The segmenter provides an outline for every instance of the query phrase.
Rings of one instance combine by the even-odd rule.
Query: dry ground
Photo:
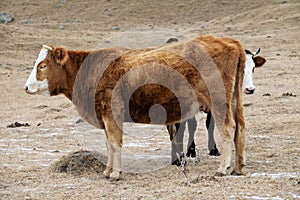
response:
[[[130,0],[108,0],[74,1],[68,0],[64,3],[58,0],[51,1],[43,0],[36,1],[26,0],[11,1],[1,0],[0,11],[12,14],[16,20],[6,25],[0,25],[0,111],[0,199],[300,199],[300,139],[299,135],[300,129],[300,32],[300,2],[296,0],[233,1],[225,0],[182,1],[178,0],[167,1],[147,0],[138,1]],[[85,123],[76,123],[79,117],[71,103],[62,96],[50,98],[26,95],[23,86],[37,56],[41,45],[50,43],[64,46],[70,49],[96,49],[104,46],[123,45],[140,47],[160,45],[172,36],[184,39],[203,34],[232,37],[238,39],[250,50],[262,48],[261,54],[268,59],[267,63],[255,72],[255,82],[257,89],[254,95],[244,97],[244,103],[249,104],[245,109],[245,114],[247,129],[247,165],[244,169],[248,176],[216,178],[212,176],[218,167],[219,159],[207,156],[207,138],[204,126],[205,114],[198,115],[199,124],[196,136],[198,161],[188,164],[187,179],[178,168],[169,165],[169,156],[170,146],[167,133],[163,126],[151,126],[126,124],[125,145],[125,169],[122,180],[117,182],[109,182],[103,178],[101,174],[87,173],[80,175],[49,172],[50,165],[68,153],[82,149],[106,153],[103,132],[97,130]],[[7,128],[7,125],[15,122],[30,123],[31,127]],[[132,152],[137,153],[137,149],[142,152],[131,157]]]

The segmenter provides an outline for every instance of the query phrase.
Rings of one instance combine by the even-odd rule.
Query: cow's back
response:
[[[226,93],[228,93],[231,99],[233,89],[236,77],[241,45],[237,41],[225,38],[221,39],[208,36],[202,36],[191,41],[169,45],[165,47],[134,50],[129,51],[121,56],[107,68],[103,75],[97,88],[96,97],[96,106],[103,108],[99,113],[98,118],[107,111],[115,110],[125,113],[125,121],[131,121],[142,123],[173,123],[194,116],[198,111],[200,105],[206,105],[211,106],[211,101],[209,89],[206,83],[215,82],[215,79],[223,79]],[[149,110],[156,105],[160,105],[157,110],[154,109],[153,115],[149,117]],[[198,53],[193,50],[199,47],[201,56],[197,57]],[[207,62],[215,66],[204,66]],[[205,56],[209,61],[203,62]],[[206,67],[205,72],[200,71]],[[160,115],[165,114],[166,119]],[[104,110],[102,105],[107,105]]]

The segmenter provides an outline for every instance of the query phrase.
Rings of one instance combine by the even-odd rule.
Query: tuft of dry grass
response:
[[[52,172],[63,173],[63,172],[77,175],[81,175],[87,173],[102,173],[105,169],[105,164],[107,160],[107,157],[95,151],[92,151],[80,150],[78,151],[72,152],[65,156],[64,156],[50,166],[50,171]]]

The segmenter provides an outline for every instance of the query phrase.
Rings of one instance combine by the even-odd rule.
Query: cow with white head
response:
[[[192,158],[196,157],[196,152],[195,147],[194,136],[197,126],[197,122],[194,116],[193,118],[187,120],[180,123],[175,124],[175,126],[171,125],[172,126],[167,126],[169,132],[177,131],[176,137],[172,144],[172,165],[180,165],[184,162],[182,160],[184,156],[183,151],[183,139],[186,123],[188,127],[189,137],[187,151],[186,156]],[[242,88],[243,93],[247,95],[253,94],[255,90],[255,85],[254,87],[253,79],[254,69],[257,67],[261,67],[267,60],[263,57],[258,55],[260,52],[260,47],[256,52],[252,52],[248,50],[245,50],[246,56],[246,61],[245,65],[244,78]],[[210,111],[206,106],[203,106],[203,110],[207,115],[206,122],[206,126],[208,133],[208,145],[209,155],[214,156],[218,156],[220,155],[219,151],[216,146],[214,138],[214,126],[215,128],[214,120]]]
[[[44,45],[43,45],[38,57],[36,61],[35,62],[33,69],[30,75],[25,84],[25,89],[26,93],[31,94],[40,93],[38,94],[50,95],[48,87],[48,80],[46,79],[41,79],[43,78],[39,76],[39,72],[44,70],[46,66],[45,67],[44,61],[46,58],[48,51],[52,49],[50,46]]]
[[[257,67],[261,67],[266,61],[267,60],[263,57],[258,55],[260,52],[260,47],[256,52],[252,53],[252,52],[248,50],[244,50],[246,51],[246,66],[244,76],[243,84],[242,88],[244,93],[247,94],[253,94],[255,89],[254,82],[253,84],[253,79],[254,69]]]

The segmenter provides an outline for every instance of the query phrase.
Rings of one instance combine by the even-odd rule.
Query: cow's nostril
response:
[[[25,86],[25,91],[28,91],[28,86]]]
[[[246,94],[253,94],[255,90],[255,89],[250,88],[246,88]]]

